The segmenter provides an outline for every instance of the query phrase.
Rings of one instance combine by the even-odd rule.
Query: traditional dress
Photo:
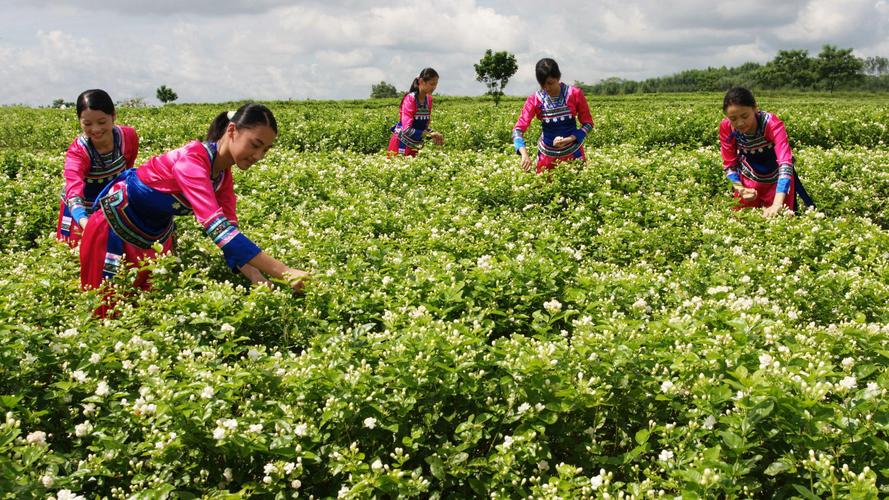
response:
[[[112,130],[113,136],[113,149],[104,155],[98,152],[89,138],[83,134],[74,140],[67,150],[64,171],[65,184],[61,198],[56,236],[58,240],[66,241],[73,246],[80,240],[82,231],[79,222],[82,218],[88,218],[93,211],[93,204],[101,191],[118,175],[124,170],[133,166],[137,157],[139,144],[138,136],[132,127],[122,126],[114,126]]]
[[[217,154],[216,144],[194,141],[181,148],[152,158],[138,168],[126,170],[99,196],[96,210],[90,218],[84,233],[80,249],[81,282],[84,289],[99,287],[104,279],[109,279],[117,273],[122,262],[134,263],[155,255],[154,244],[160,243],[164,252],[171,249],[175,215],[193,214],[206,232],[222,250],[228,265],[234,272],[260,253],[260,249],[238,230],[232,173],[230,167],[213,179],[212,166]],[[147,271],[137,277],[136,286],[145,289],[149,287]]]
[[[542,89],[530,95],[526,101],[514,128],[512,136],[516,152],[526,146],[524,135],[534,117],[542,121],[542,133],[538,142],[537,173],[554,168],[557,162],[579,159],[586,160],[582,143],[594,126],[589,106],[581,89],[561,83],[558,97],[551,97],[548,92]],[[573,135],[577,139],[568,146],[558,148],[553,145],[555,137],[567,137]],[[578,119],[581,124],[580,129],[576,128]]]
[[[419,91],[406,94],[400,106],[400,121],[390,129],[393,133],[390,139],[388,149],[391,157],[400,154],[407,156],[416,156],[418,151],[423,145],[423,132],[429,129],[431,120],[432,96],[428,95],[423,99],[419,99]]]
[[[726,176],[731,182],[738,183],[747,188],[755,188],[757,195],[753,200],[743,200],[738,192],[733,193],[738,200],[738,208],[771,206],[777,193],[785,193],[784,204],[790,211],[796,208],[795,195],[799,193],[806,205],[814,205],[800,182],[794,170],[795,161],[788,142],[788,138],[784,124],[776,115],[762,111],[756,111],[757,127],[753,134],[747,135],[735,129],[727,117],[720,124],[719,133],[723,166]]]

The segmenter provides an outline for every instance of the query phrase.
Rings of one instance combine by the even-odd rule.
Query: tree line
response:
[[[687,70],[672,75],[637,81],[611,77],[594,84],[575,82],[585,93],[603,95],[667,92],[724,91],[735,86],[769,90],[830,91],[844,90],[863,91],[889,91],[889,58],[878,56],[859,58],[852,54],[853,48],[841,49],[831,45],[824,45],[820,53],[814,57],[810,56],[808,50],[779,50],[775,58],[764,64],[748,62],[736,67],[725,67]]]

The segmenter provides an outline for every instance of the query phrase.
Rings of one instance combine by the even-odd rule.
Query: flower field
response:
[[[889,106],[885,97],[765,94],[760,103],[786,122],[800,175],[820,210],[766,220],[757,212],[735,212],[716,143],[722,96],[695,94],[589,99],[597,128],[588,136],[586,165],[563,165],[549,176],[522,173],[508,137],[523,100],[437,99],[432,122],[447,144],[427,147],[418,158],[387,160],[383,152],[398,101],[271,102],[281,130],[276,147],[248,172],[235,172],[241,229],[265,251],[314,275],[304,295],[292,295],[286,287],[253,287],[227,269],[220,253],[192,219],[179,218],[178,252],[154,261],[154,290],[127,296],[117,319],[97,320],[90,314],[100,297],[79,290],[77,253],[54,241],[64,151],[78,130],[74,110],[0,108],[0,487],[3,497],[114,498],[352,497],[745,498],[885,497],[889,492]],[[135,126],[142,140],[140,160],[203,135],[213,115],[234,105],[185,105],[119,111],[118,122]]]

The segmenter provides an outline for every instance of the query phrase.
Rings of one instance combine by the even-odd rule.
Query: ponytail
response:
[[[216,116],[208,129],[205,140],[209,142],[217,142],[222,138],[229,124],[233,122],[238,129],[252,128],[264,125],[270,127],[277,135],[278,131],[276,120],[270,109],[261,104],[251,103],[243,104],[237,111],[226,111],[222,112]]]

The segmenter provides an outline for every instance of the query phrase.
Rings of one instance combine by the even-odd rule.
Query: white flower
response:
[[[247,354],[248,358],[252,361],[255,361],[261,357],[261,353],[260,352],[256,350],[251,348],[248,352]]]
[[[215,390],[210,386],[205,386],[203,390],[201,392],[200,397],[204,399],[208,399],[212,398],[215,394]]]
[[[264,474],[269,475],[273,474],[273,473],[277,472],[277,468],[275,464],[270,462],[270,463],[265,464],[264,469]]]
[[[217,440],[221,440],[225,437],[226,433],[225,429],[221,427],[218,427],[214,429],[213,434],[213,438]]]
[[[301,423],[296,425],[294,429],[294,433],[298,436],[305,436],[307,433],[307,424],[303,423]]]
[[[863,399],[872,399],[882,394],[883,390],[875,381],[868,383],[863,395]]]
[[[505,436],[503,445],[505,449],[511,447],[512,443],[514,442],[514,438],[511,436]]]
[[[78,330],[75,328],[70,328],[63,331],[63,332],[59,334],[59,337],[64,338],[70,338],[78,335]]]
[[[712,415],[708,415],[705,419],[702,425],[703,428],[707,430],[712,430],[716,423],[716,418]]]
[[[283,470],[285,474],[289,474],[296,468],[296,464],[292,462],[288,462],[284,464],[283,469]]]
[[[662,382],[660,388],[663,393],[667,394],[671,393],[674,389],[674,385],[672,381],[668,380]]]
[[[41,477],[41,482],[46,489],[51,488],[54,483],[54,479],[52,475],[46,474]]]
[[[487,271],[492,269],[492,256],[488,255],[483,255],[477,259],[477,267],[483,271]]]
[[[224,333],[231,333],[235,331],[235,328],[231,325],[227,323],[225,323],[220,327],[220,331]]]
[[[273,480],[273,478],[272,477],[267,475],[268,476],[264,476],[263,481],[266,484],[271,484]]]
[[[82,437],[88,435],[93,429],[92,424],[88,421],[84,421],[84,422],[75,426],[75,436]]]
[[[227,467],[223,470],[223,475],[226,480],[226,481],[231,482],[233,479],[233,472],[231,468]]]
[[[670,450],[666,450],[666,449],[661,451],[659,455],[658,460],[663,462],[667,462],[673,459],[674,457],[674,453]]]
[[[29,433],[26,438],[27,443],[33,445],[42,445],[46,444],[46,433],[42,431],[34,431],[36,432]]]
[[[238,424],[237,420],[232,418],[233,419],[226,419],[222,422],[222,426],[227,429],[232,431],[236,429],[238,425]]]
[[[546,460],[541,460],[543,461],[538,462],[537,466],[540,471],[545,472],[549,470],[550,469],[550,465],[549,464]]]
[[[301,486],[301,481],[297,479],[296,479],[291,482],[291,487],[294,489],[299,489]]]
[[[857,388],[857,381],[856,377],[852,376],[846,376],[838,383],[839,387],[843,390],[851,390]]]
[[[103,381],[98,382],[95,394],[100,397],[103,397],[109,394],[110,390],[107,381]]]
[[[557,299],[553,299],[544,303],[544,309],[551,314],[554,314],[558,312],[562,309],[562,305]]]
[[[759,356],[760,369],[764,369],[767,368],[772,365],[773,361],[773,360],[772,356],[767,353],[764,353]]]
[[[600,470],[600,473],[597,475],[592,477],[590,481],[592,490],[596,490],[601,487],[604,481],[604,470]]]
[[[75,370],[71,375],[74,380],[80,383],[84,383],[88,380],[88,376],[87,375],[84,371],[80,370]]]
[[[649,306],[647,302],[644,298],[639,298],[633,303],[632,307],[639,310],[647,312],[650,312],[651,308]]]
[[[366,428],[370,429],[374,429],[376,425],[377,421],[374,417],[368,417],[364,419],[363,423]]]
[[[523,413],[527,412],[530,408],[530,403],[529,405],[526,401],[525,403],[523,403],[519,406],[518,411],[519,413]]]
[[[90,356],[89,360],[91,364],[96,364],[100,362],[101,361],[101,357],[98,353],[94,353]]]
[[[385,286],[389,284],[393,281],[394,281],[393,278],[392,278],[388,276],[384,276],[382,279],[382,284]]]
[[[380,471],[383,467],[383,465],[380,459],[378,457],[371,465],[372,470],[376,471]]]
[[[69,490],[63,489],[57,492],[56,496],[58,500],[85,500],[85,497],[75,494]]]
[[[854,359],[850,357],[846,357],[841,361],[841,365],[842,365],[844,369],[849,370],[853,367],[855,363]]]

